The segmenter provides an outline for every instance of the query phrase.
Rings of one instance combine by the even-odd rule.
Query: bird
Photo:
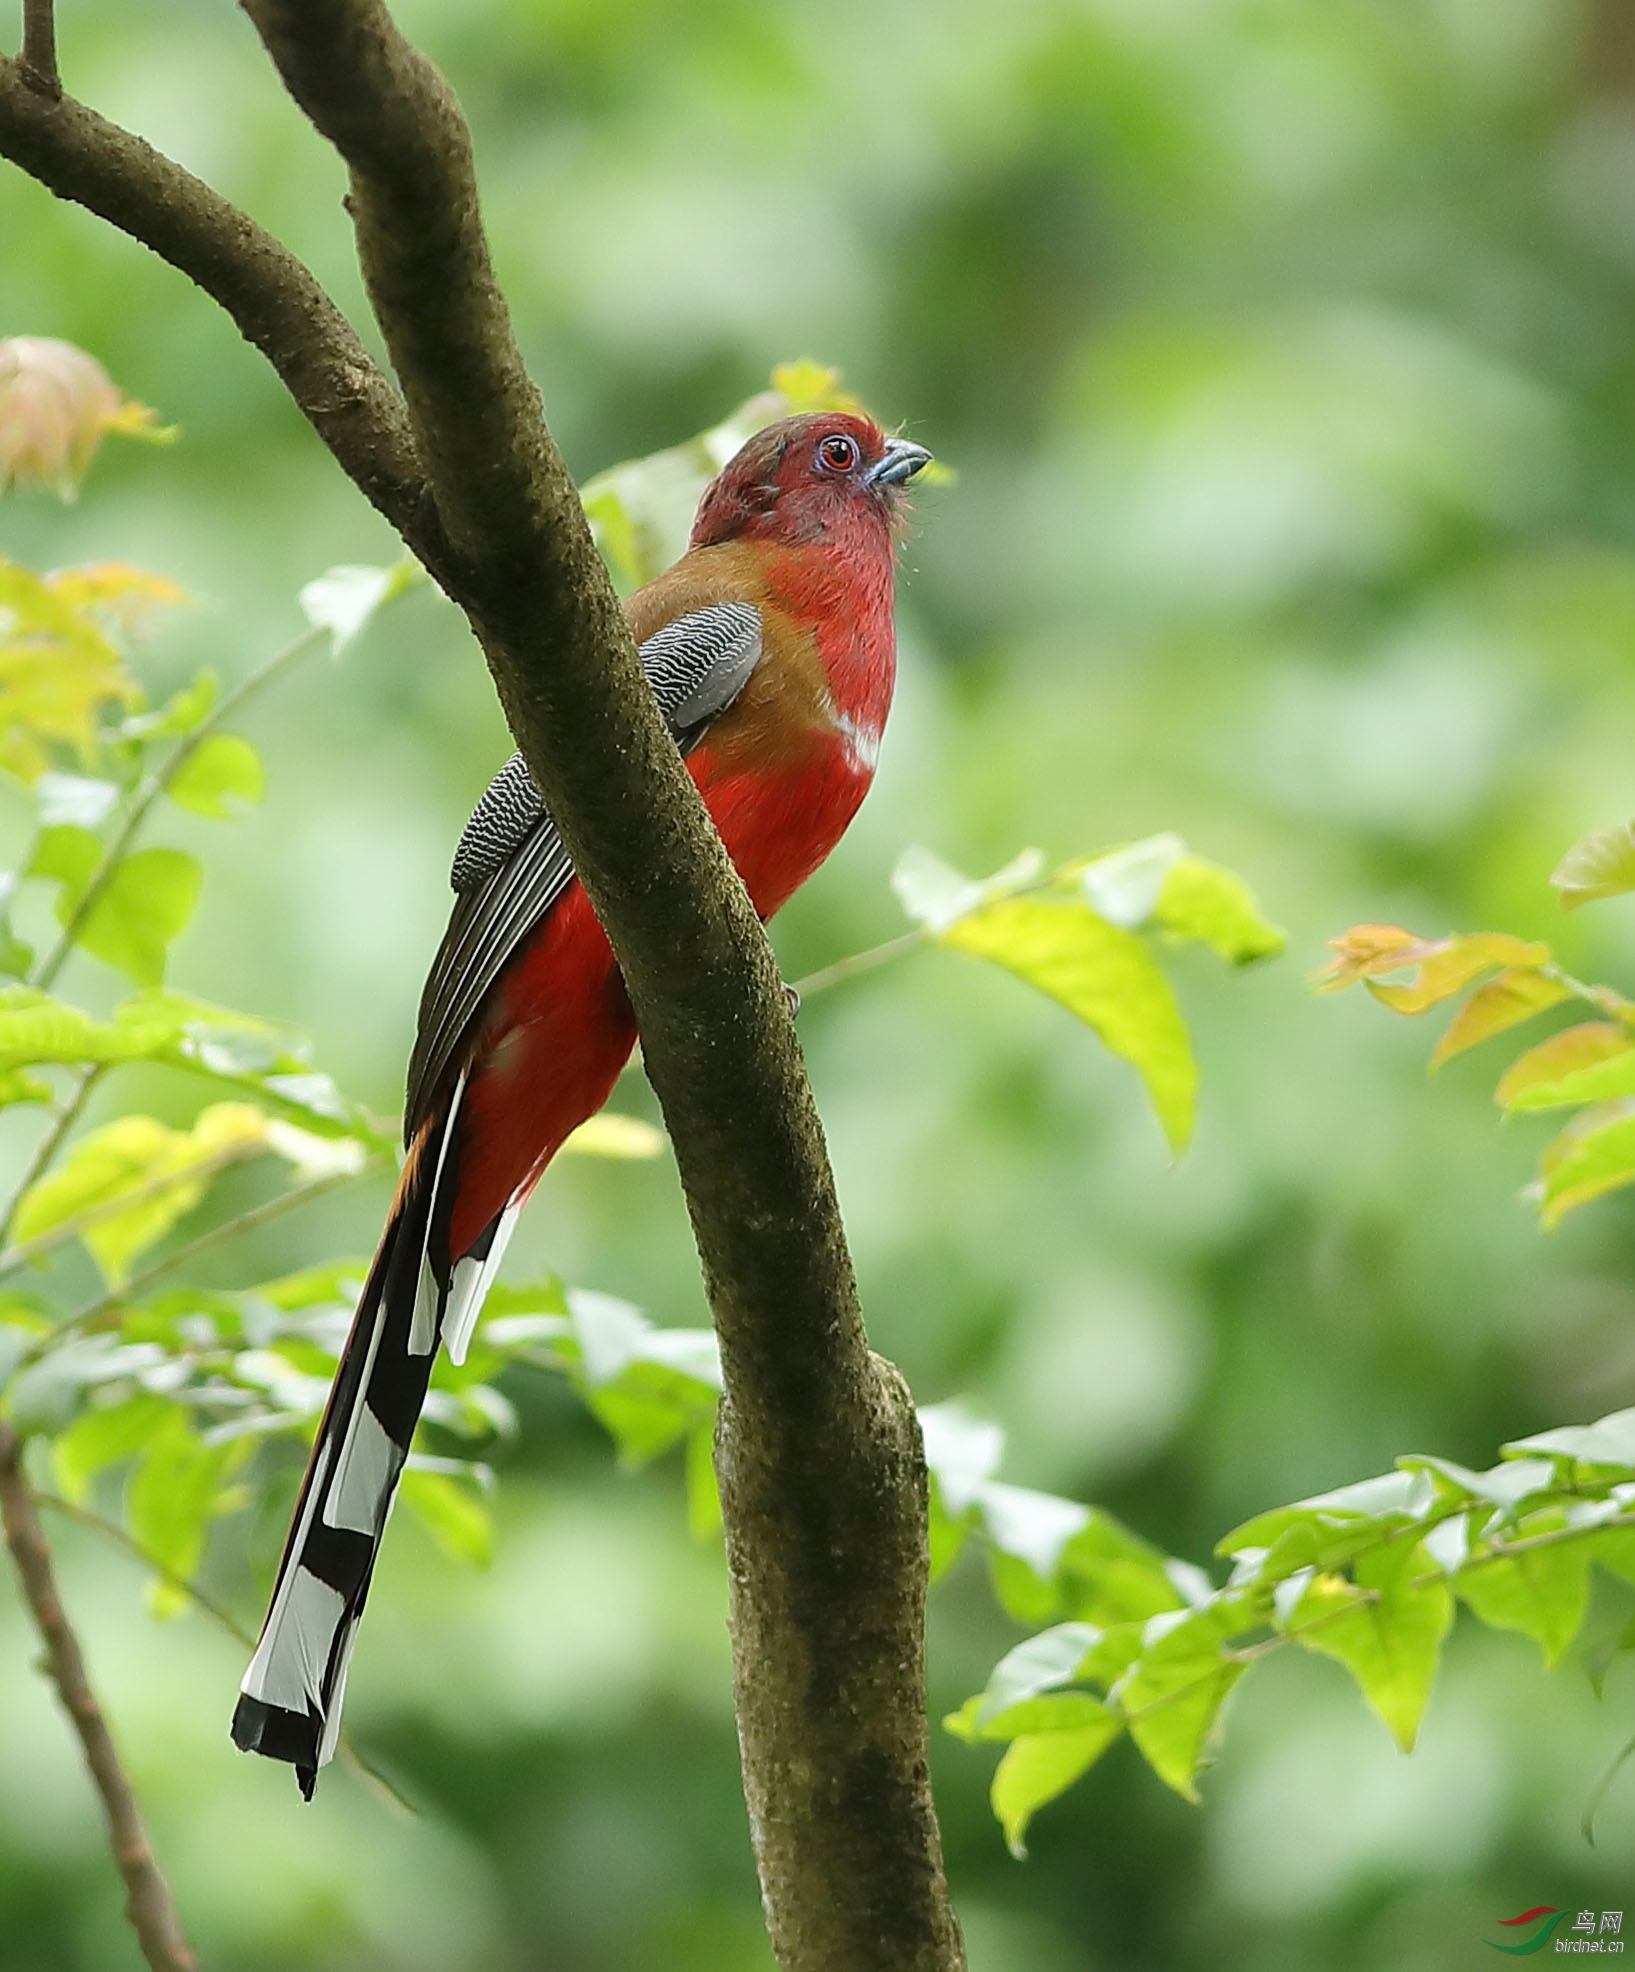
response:
[[[317,1431],[256,1650],[243,1680],[230,1731],[237,1747],[292,1764],[306,1800],[337,1742],[348,1664],[386,1523],[439,1347],[460,1363],[521,1206],[566,1137],[605,1103],[637,1040],[637,1025],[614,955],[521,755],[512,755],[479,800],[453,857],[453,912],[425,984],[407,1077],[404,1164]],[[760,918],[769,919],[830,854],[862,802],[873,777],[895,678],[894,573],[908,484],[932,457],[926,448],[849,411],[787,417],[754,433],[704,490],[685,553],[624,603],[649,688]]]

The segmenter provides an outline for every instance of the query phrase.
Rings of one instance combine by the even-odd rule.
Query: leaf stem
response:
[[[247,1141],[228,1145],[204,1157],[158,1175],[118,1195],[100,1201],[63,1220],[35,1238],[12,1245],[0,1253],[0,1279],[41,1258],[100,1223],[146,1203],[174,1189],[208,1179],[235,1164],[268,1154],[267,1146],[257,1141]]]
[[[385,1152],[377,1152],[353,1171],[331,1173],[287,1190],[225,1221],[165,1255],[118,1288],[109,1291],[42,1337],[40,1354],[70,1334],[94,1332],[119,1325],[113,1318],[134,1298],[162,1278],[215,1247],[274,1220],[316,1198],[382,1169],[388,1161]]]
[[[874,947],[834,962],[794,983],[793,991],[803,1000],[857,975],[893,961],[925,947],[931,942],[930,933],[922,926]]]
[[[45,1666],[79,1740],[93,1783],[102,1801],[112,1855],[126,1888],[126,1915],[152,1972],[194,1972],[196,1959],[181,1930],[171,1891],[156,1861],[128,1778],[87,1674],[78,1638],[66,1615],[57,1590],[50,1550],[38,1517],[35,1496],[21,1470],[22,1441],[9,1424],[0,1419],[0,1521],[24,1596],[45,1649]]]
[[[327,639],[331,632],[316,625],[266,660],[229,692],[196,727],[182,737],[157,770],[141,779],[121,823],[64,922],[57,939],[35,969],[29,983],[44,990],[51,987],[90,916],[128,852],[133,839],[152,808],[196,750],[265,685]]]
[[[49,1167],[81,1113],[107,1064],[87,1064],[78,1069],[72,1086],[63,1098],[51,1123],[36,1145],[29,1162],[0,1213],[0,1249],[4,1246],[23,1198]]]

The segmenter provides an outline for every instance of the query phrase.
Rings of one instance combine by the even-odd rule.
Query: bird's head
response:
[[[705,491],[690,539],[694,548],[743,537],[794,544],[852,533],[859,524],[878,529],[887,541],[907,482],[932,458],[927,449],[903,438],[887,438],[869,418],[834,412],[799,415],[769,425],[749,439]]]

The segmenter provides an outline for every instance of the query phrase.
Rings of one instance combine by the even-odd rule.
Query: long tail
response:
[[[411,1151],[349,1333],[299,1496],[259,1645],[244,1678],[231,1730],[238,1747],[293,1763],[302,1794],[310,1800],[319,1768],[334,1752],[350,1654],[381,1540],[426,1392],[439,1340],[461,1361],[484,1296],[504,1250],[521,1199],[519,1194],[457,1260],[449,1252],[449,1227],[458,1181],[458,1123],[465,1082],[463,1074],[442,1111],[428,1120]]]

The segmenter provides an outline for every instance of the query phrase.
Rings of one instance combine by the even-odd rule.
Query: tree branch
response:
[[[155,1859],[132,1790],[87,1675],[78,1640],[58,1597],[50,1553],[29,1486],[21,1471],[21,1442],[11,1426],[0,1419],[0,1522],[28,1605],[45,1649],[45,1666],[73,1726],[104,1809],[111,1848],[127,1891],[126,1914],[152,1972],[193,1972],[196,1960],[182,1933],[170,1891]]]
[[[25,42],[21,59],[0,58],[0,152],[62,198],[81,204],[149,248],[191,279],[227,311],[244,337],[268,359],[295,402],[351,479],[441,581],[447,572],[447,547],[401,400],[330,297],[303,263],[229,201],[143,141],[71,98],[42,86]]]
[[[363,275],[408,407],[413,455],[424,462],[451,552],[431,569],[472,620],[514,734],[619,958],[680,1169],[721,1348],[725,1389],[716,1445],[730,1566],[735,1675],[746,1792],[773,1949],[787,1972],[957,1972],[964,1962],[946,1888],[928,1782],[923,1680],[926,1475],[917,1424],[900,1380],[869,1355],[821,1132],[775,963],[756,917],[647,691],[627,626],[517,350],[480,221],[468,130],[444,79],[399,34],[380,0],[242,0],[292,95],[344,158]]]

